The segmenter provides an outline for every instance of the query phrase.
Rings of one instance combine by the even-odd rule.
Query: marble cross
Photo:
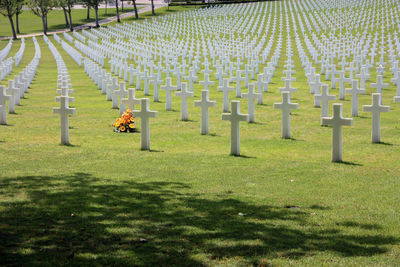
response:
[[[345,83],[347,83],[351,81],[350,79],[345,78],[345,71],[338,71],[337,73],[339,74],[339,78],[336,79],[339,84],[339,98],[340,100],[344,100],[345,98]]]
[[[333,134],[332,139],[332,162],[341,162],[342,160],[342,126],[352,126],[353,124],[353,119],[351,118],[343,118],[342,113],[343,105],[340,103],[337,103],[333,104],[333,117],[327,117],[323,118],[323,125],[331,125],[332,127]]]
[[[187,103],[187,99],[194,96],[194,93],[192,92],[188,92],[187,89],[187,83],[181,83],[181,91],[175,92],[175,95],[180,97],[181,99],[181,120],[183,121],[187,121],[188,119]]]
[[[124,99],[127,94],[126,85],[126,83],[124,82],[120,82],[119,89],[114,91],[114,95],[118,98],[119,96],[119,112],[121,116],[124,112],[125,112],[126,108],[125,104],[122,101],[123,97]]]
[[[290,113],[292,109],[298,109],[298,104],[296,103],[291,103],[290,100],[290,92],[282,92],[282,102],[278,103],[274,103],[274,108],[277,109],[281,109],[282,111],[282,138],[287,139],[291,138],[290,137]]]
[[[190,92],[194,92],[194,81],[195,83],[198,79],[198,78],[195,74],[194,70],[192,69],[189,70],[189,74],[188,76],[184,76],[184,79],[187,80],[188,80],[189,84],[189,90]]]
[[[60,96],[59,98],[58,96],[60,103],[60,107],[53,108],[53,113],[58,114],[60,114],[61,128],[61,144],[65,145],[69,145],[69,123],[68,116],[71,115],[75,115],[76,113],[76,109],[74,108],[69,108],[68,106],[68,102],[69,100],[67,96]]]
[[[377,82],[375,83],[371,83],[371,87],[376,88],[376,93],[381,94],[382,94],[382,89],[387,88],[388,88],[389,84],[388,83],[384,83],[383,80],[383,76],[381,75],[377,75]]]
[[[118,109],[118,96],[115,92],[119,90],[118,79],[117,77],[113,77],[112,84],[110,88],[109,88],[111,92],[112,102],[112,108],[114,109]]]
[[[358,80],[353,80],[352,83],[352,88],[350,89],[346,89],[346,93],[352,94],[352,116],[354,117],[358,116],[358,95],[362,93],[365,93],[365,90],[359,89],[358,86]]]
[[[165,86],[161,86],[161,90],[165,90],[166,92],[166,110],[168,110],[168,111],[172,109],[172,103],[171,105],[172,100],[171,99],[171,95],[172,91],[176,91],[177,89],[177,87],[176,86],[172,86],[172,82],[171,84],[172,79],[169,77],[167,77],[166,80],[166,84]]]
[[[377,93],[373,93],[375,94],[372,94],[372,105],[364,105],[363,107],[363,111],[370,112],[372,113],[372,142],[375,143],[379,143],[380,141],[381,130],[380,123],[380,113],[383,112],[389,112],[391,107],[387,106],[383,106],[381,103],[381,94]]]
[[[204,90],[209,90],[209,86],[214,84],[214,82],[209,80],[209,75],[208,73],[204,73],[204,81],[199,81],[199,85],[200,84],[204,86]]]
[[[264,82],[264,75],[262,74],[258,74],[257,77],[257,82],[255,84],[257,87],[257,91],[259,94],[260,95],[258,99],[257,104],[261,105],[262,103],[263,105],[263,92],[268,92],[268,83],[266,82]]]
[[[202,90],[202,96],[201,100],[198,100],[194,101],[194,105],[198,107],[201,107],[201,134],[204,135],[209,133],[209,115],[208,108],[211,107],[215,107],[216,105],[216,101],[210,101],[209,98],[209,91],[205,90]]]
[[[163,82],[163,80],[162,80],[157,76],[159,75],[155,75],[153,80],[149,82],[152,83],[154,86],[154,93],[153,100],[154,102],[158,102],[159,100],[159,84],[160,86]]]
[[[135,96],[135,88],[129,88],[127,92],[127,98],[123,98],[121,101],[122,104],[127,106],[130,110],[134,110],[134,105],[137,105],[141,103],[140,99],[137,99]]]
[[[248,93],[246,93],[242,94],[242,98],[247,98],[248,100],[248,122],[252,123],[255,122],[255,106],[254,101],[257,99],[259,99],[261,94],[259,93],[255,93],[255,88],[254,84],[249,84],[248,89]]]
[[[320,103],[321,109],[321,125],[322,123],[322,118],[324,117],[328,117],[329,113],[328,111],[329,107],[329,101],[337,100],[335,95],[329,95],[329,89],[328,85],[324,85],[326,84],[322,85],[321,94],[315,94],[314,97],[317,98]]]
[[[14,85],[14,80],[9,80],[8,83],[8,91],[10,95],[9,106],[8,105],[8,110],[10,114],[14,114],[15,112],[16,98],[20,99],[19,98],[19,88],[16,88]]]
[[[231,122],[231,136],[230,145],[231,143],[230,154],[232,155],[239,156],[240,154],[240,121],[247,121],[248,119],[248,115],[246,114],[241,114],[240,111],[240,102],[238,101],[231,101],[231,113],[223,113],[222,116],[222,120],[227,120]]]
[[[240,75],[242,75],[242,71],[241,70],[237,70],[236,73],[236,77],[232,78],[231,79],[232,83],[234,80],[236,83],[236,97],[239,98],[241,97],[241,82],[245,79]]]
[[[151,111],[149,108],[149,99],[147,98],[142,98],[144,99],[140,99],[141,110],[133,110],[133,116],[137,117],[141,119],[141,150],[150,150],[150,126],[149,119],[151,118],[155,118],[159,115],[157,111]]]
[[[229,80],[228,78],[224,78],[223,83],[223,85],[218,87],[217,89],[220,93],[222,90],[223,94],[223,112],[229,112],[229,92],[233,91],[236,89],[233,87],[229,86]]]
[[[2,125],[6,125],[7,123],[7,108],[6,101],[10,101],[11,96],[6,94],[6,87],[2,85],[0,85],[0,124]]]

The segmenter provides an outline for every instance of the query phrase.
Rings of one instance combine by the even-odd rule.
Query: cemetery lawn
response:
[[[30,10],[24,10],[19,18],[20,28],[20,34],[27,34],[34,33],[43,32],[43,28],[41,18],[37,16]],[[48,16],[48,31],[53,31],[67,28],[65,22],[64,14],[62,10],[52,10]],[[90,18],[91,19],[87,20],[87,9],[72,9],[72,19],[74,27],[95,21],[95,13],[94,9],[90,9]],[[7,17],[0,16],[0,37],[8,36],[12,36],[11,26]],[[105,13],[105,9],[103,8],[98,11],[99,20],[109,17],[116,16],[116,8],[107,8],[107,14]],[[133,11],[135,10],[132,8],[124,8],[124,10],[120,9],[120,14]],[[146,7],[146,5],[138,5],[137,8],[140,9]],[[14,19],[14,24],[15,22],[15,16]]]
[[[360,117],[355,118],[353,127],[343,127],[344,163],[330,163],[332,128],[319,126],[320,109],[314,107],[303,72],[292,85],[300,90],[291,99],[300,106],[291,116],[292,139],[284,140],[280,138],[281,112],[271,106],[282,99],[278,90],[283,63],[282,58],[268,93],[264,95],[264,105],[256,107],[256,124],[241,123],[241,157],[229,156],[230,124],[221,120],[222,95],[213,88],[209,99],[217,101],[217,108],[210,108],[210,135],[200,136],[200,109],[188,102],[189,122],[180,121],[180,99],[172,97],[173,111],[165,112],[165,91],[160,91],[161,103],[150,102],[150,109],[159,111],[159,117],[150,120],[151,152],[140,151],[140,133],[114,133],[112,125],[118,114],[85,73],[60,46],[51,38],[67,65],[72,81],[77,115],[70,118],[70,146],[59,146],[59,117],[51,112],[55,105],[57,70],[55,60],[40,36],[42,55],[37,74],[26,97],[16,109],[17,114],[7,115],[8,126],[0,126],[0,265],[81,266],[106,265],[169,266],[247,266],[251,265],[272,266],[398,266],[400,259],[400,199],[399,190],[400,106],[393,104],[394,86],[388,88],[382,103],[391,106],[391,112],[382,114],[382,144],[370,143],[371,114],[360,111]],[[29,63],[35,53],[32,39],[27,39],[25,53],[20,65],[9,78]],[[367,85],[367,94],[360,96],[360,106],[370,104],[372,88]],[[350,117],[350,96],[344,102],[344,117]],[[15,40],[10,55],[15,55],[21,42]],[[247,99],[241,99],[241,112],[247,113]],[[200,86],[196,83],[194,100],[200,100]],[[143,91],[137,91],[137,96],[143,97]],[[296,66],[302,66],[296,56]]]

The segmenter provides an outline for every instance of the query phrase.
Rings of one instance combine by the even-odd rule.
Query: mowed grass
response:
[[[34,33],[43,32],[43,27],[41,17],[36,16],[31,10],[24,10],[22,14],[19,17],[20,35]],[[52,10],[48,15],[48,31],[53,31],[68,28],[65,23],[65,19],[63,11],[58,9],[56,10]],[[95,21],[95,13],[94,9],[90,9],[90,18],[91,19],[87,20],[87,9],[72,9],[72,19],[74,27]],[[10,24],[8,18],[0,15],[0,37],[8,36],[12,36],[12,32]],[[116,8],[107,8],[107,13],[105,8],[98,9],[98,14],[99,20],[109,17],[116,16]],[[127,8],[125,6],[123,11],[120,7],[120,14],[134,11],[134,8]],[[137,5],[138,10],[147,6],[145,5]],[[16,27],[15,16],[14,19],[15,28]]]
[[[160,91],[161,103],[154,103],[150,95],[150,108],[159,112],[159,117],[151,120],[151,151],[140,151],[140,133],[114,133],[111,125],[118,115],[94,84],[63,49],[51,38],[66,62],[72,81],[77,115],[70,118],[70,146],[60,146],[59,117],[51,112],[55,104],[57,71],[54,59],[42,38],[38,38],[42,51],[39,69],[26,97],[16,109],[17,114],[8,115],[8,126],[0,126],[0,261],[2,265],[71,265],[204,266],[292,265],[313,266],[339,265],[344,266],[396,266],[400,263],[399,194],[400,105],[393,103],[394,87],[385,89],[383,103],[391,106],[391,112],[382,114],[382,144],[370,143],[371,114],[360,111],[360,116],[354,119],[354,127],[344,127],[344,163],[331,163],[331,127],[320,127],[320,109],[315,108],[297,54],[295,60],[297,81],[292,85],[300,90],[292,96],[292,101],[299,104],[299,109],[291,113],[292,140],[280,139],[281,113],[273,108],[273,103],[279,102],[285,47],[269,92],[264,94],[264,105],[256,105],[256,123],[241,123],[241,157],[229,156],[230,124],[221,120],[222,94],[211,88],[210,99],[217,101],[217,107],[210,109],[210,135],[200,136],[200,109],[189,102],[189,122],[180,121],[180,99],[173,96],[173,111],[165,111],[165,92]],[[24,59],[11,77],[29,63],[34,53],[33,41],[27,38]],[[371,103],[371,94],[374,90],[368,82],[367,94],[360,96],[360,106]],[[344,117],[350,117],[352,99],[348,96],[344,102]],[[247,113],[247,99],[240,99],[242,113]],[[201,87],[196,83],[194,100],[199,100]],[[18,50],[20,41],[15,41],[10,56]],[[137,96],[144,97],[143,91],[136,91]],[[390,78],[387,70],[384,82]],[[372,72],[371,82],[376,80]],[[331,92],[338,95],[338,89]]]

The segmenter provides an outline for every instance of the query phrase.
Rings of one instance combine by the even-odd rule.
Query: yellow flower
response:
[[[135,124],[134,123],[130,123],[129,126],[129,128],[133,128],[131,129],[135,128]]]
[[[131,109],[127,109],[126,112],[127,113],[132,113],[132,110]]]
[[[121,126],[120,128],[120,132],[121,130],[122,132],[126,131],[126,130],[125,126]]]
[[[130,119],[131,122],[134,122],[135,120],[134,116],[133,118],[132,116]]]

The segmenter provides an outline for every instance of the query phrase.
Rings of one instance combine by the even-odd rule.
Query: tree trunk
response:
[[[135,18],[138,19],[139,17],[138,18],[138,13],[136,4],[136,0],[132,0],[134,7],[135,14]]]
[[[98,18],[98,6],[96,6],[95,9],[95,15],[96,19],[95,17],[96,24],[97,29],[99,27]]]
[[[69,24],[67,14],[66,8],[64,7],[62,7],[65,19],[66,28],[67,26],[68,28]]]
[[[87,6],[87,20],[90,20],[90,6]]]
[[[121,0],[122,8],[122,12],[124,9],[124,4],[123,6],[124,0]]]
[[[46,19],[44,15],[42,15],[43,30],[44,35],[48,35],[47,34]]]
[[[119,9],[118,4],[118,0],[116,0],[115,2],[116,4],[116,8],[117,20],[118,24],[120,22]]]
[[[73,30],[73,26],[71,12],[71,6],[68,6],[68,10],[69,18],[70,26],[69,24],[70,28],[71,33]]]
[[[154,2],[155,1],[151,0],[152,10],[152,15],[155,15],[154,6]]]
[[[105,15],[107,15],[107,5],[108,1],[106,0],[105,3]]]
[[[19,14],[17,11],[16,16],[16,30],[18,34],[20,34],[19,25]]]
[[[11,26],[13,35],[13,39],[17,39],[16,32],[14,27],[14,23],[12,17],[13,16],[8,16]]]

